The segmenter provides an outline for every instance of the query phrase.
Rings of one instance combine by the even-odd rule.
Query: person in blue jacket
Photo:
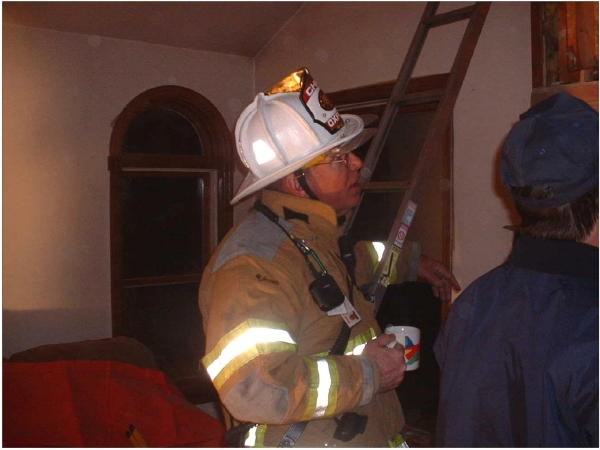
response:
[[[487,446],[598,447],[598,113],[582,101],[567,94],[557,94],[535,105],[522,115],[504,141],[501,158],[501,177],[511,194],[521,218],[512,251],[506,262],[473,282],[457,299],[435,344],[436,357],[441,369],[441,387],[436,439],[439,446],[464,447]]]

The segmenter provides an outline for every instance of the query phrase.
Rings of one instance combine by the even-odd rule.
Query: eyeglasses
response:
[[[347,167],[350,152],[342,152],[336,148],[325,153],[319,156],[308,163],[302,168],[306,169],[311,168],[319,165],[328,164],[335,164],[333,165],[341,164]]]

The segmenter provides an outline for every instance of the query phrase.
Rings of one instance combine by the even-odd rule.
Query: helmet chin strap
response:
[[[312,190],[307,183],[304,170],[302,168],[297,170],[294,173],[299,183],[302,188],[311,199],[315,200],[319,200],[315,193]]]

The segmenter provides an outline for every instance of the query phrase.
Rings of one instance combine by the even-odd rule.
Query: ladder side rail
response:
[[[392,266],[401,248],[395,243],[410,201],[418,204],[418,187],[425,167],[442,135],[446,131],[453,108],[484,23],[491,3],[478,3],[478,7],[474,12],[468,25],[456,55],[448,82],[446,92],[439,103],[422,146],[418,161],[414,169],[410,186],[404,196],[391,228],[382,258],[376,269],[368,294],[370,298],[378,309],[388,284]]]
[[[473,28],[473,23],[478,21],[477,17],[485,8],[484,20],[489,8],[480,3],[445,13],[435,15],[440,2],[428,2],[404,62],[403,66],[395,84],[380,124],[380,129],[384,128],[383,132],[378,131],[369,148],[363,165],[364,169],[361,172],[361,182],[365,183],[369,181],[380,155],[396,114],[398,106],[403,103],[410,104],[410,100],[406,94],[407,87],[425,42],[429,29],[435,27],[470,18],[468,27]],[[450,78],[445,88],[445,92],[449,92],[450,81],[454,68],[450,72]],[[465,45],[465,38],[469,33],[465,32],[461,46]],[[459,48],[457,55],[462,52]],[[467,67],[470,60],[470,57],[467,61]],[[456,57],[454,64],[456,67]]]
[[[471,16],[478,6],[477,3],[469,6],[450,11],[444,13],[438,14],[432,17],[428,20],[427,24],[432,28],[445,25],[467,19]]]
[[[412,40],[395,84],[390,95],[376,134],[370,144],[363,165],[360,176],[360,182],[363,184],[369,181],[373,173],[376,164],[378,160],[396,115],[398,107],[394,100],[404,95],[420,54],[425,42],[429,28],[426,24],[429,18],[434,16],[440,2],[428,2],[425,8]],[[349,231],[353,223],[360,205],[364,197],[364,193],[362,193],[360,203],[352,211],[347,219],[345,227],[345,232]]]
[[[395,85],[392,90],[391,97],[397,96],[404,93],[409,82],[427,37],[430,27],[428,23],[435,14],[439,6],[439,2],[428,2],[426,5],[404,60]]]
[[[420,54],[424,45],[429,29],[425,24],[428,19],[434,15],[439,5],[439,2],[428,2],[423,13],[406,55],[402,66],[393,88],[376,134],[371,143],[364,161],[361,173],[361,182],[365,182],[369,181],[377,161],[383,148],[383,144],[395,117],[397,110],[394,100],[404,95]]]
[[[488,12],[489,10],[490,2],[480,2],[477,9],[474,12],[467,26],[456,54],[447,83],[445,92],[441,99],[434,117],[431,123],[431,127],[423,146],[428,145],[427,139],[436,141],[445,130],[446,125],[451,115],[457,98],[468,69]]]

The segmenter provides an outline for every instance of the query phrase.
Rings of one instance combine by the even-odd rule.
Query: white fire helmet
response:
[[[249,172],[231,202],[232,204],[302,167],[313,159],[331,149],[351,145],[364,128],[363,119],[354,115],[340,115],[325,93],[320,89],[305,67],[286,77],[267,92],[258,94],[250,105],[244,109],[237,121],[235,129],[235,135],[237,151],[244,165],[249,168]]]

